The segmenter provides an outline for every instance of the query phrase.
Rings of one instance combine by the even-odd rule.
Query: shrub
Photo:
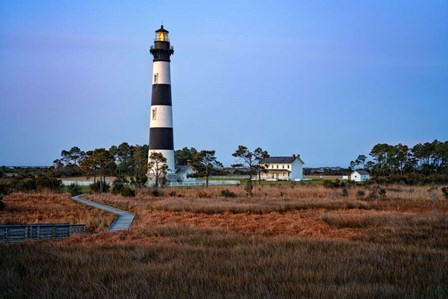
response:
[[[358,190],[356,194],[358,196],[356,197],[363,198],[361,197],[365,196],[365,192],[362,190]]]
[[[3,195],[0,194],[0,211],[4,209],[5,207],[5,205],[2,200],[3,200]]]
[[[176,191],[171,191],[169,194],[169,196],[175,197],[177,195]]]
[[[47,189],[55,191],[59,191],[62,189],[63,185],[61,180],[55,178],[51,178],[47,176],[40,176],[35,179],[35,181],[36,187],[39,189]]]
[[[323,185],[324,187],[329,188],[333,188],[334,186],[332,181],[330,180],[324,180]]]
[[[370,192],[368,196],[369,199],[373,200],[377,200],[378,198],[378,192],[376,188],[372,188],[370,191]]]
[[[160,197],[164,195],[164,193],[160,190],[156,188],[152,189],[151,188],[150,194],[155,197]]]
[[[34,191],[37,189],[36,182],[34,178],[23,178],[18,181],[16,185],[16,189],[19,191]]]
[[[198,197],[201,198],[207,198],[211,197],[210,194],[206,193],[208,192],[199,191],[197,194]]]
[[[331,180],[325,180],[323,183],[324,187],[331,188],[340,188],[340,187],[344,188],[349,186],[349,182],[338,180],[340,179],[337,179],[333,181]]]
[[[448,187],[442,187],[441,190],[445,197],[446,198],[448,199]]]
[[[122,196],[129,197],[135,197],[135,190],[133,189],[129,186],[124,186],[121,191],[120,193]]]
[[[253,186],[252,181],[248,180],[244,186],[244,190],[246,191],[247,195],[252,196],[252,194]]]
[[[112,193],[117,194],[121,194],[128,183],[128,180],[123,177],[117,177],[113,182],[112,189]]]
[[[233,192],[227,189],[223,189],[225,190],[221,190],[220,195],[221,193],[221,196],[228,198],[235,198],[237,195]]]
[[[342,193],[340,194],[344,197],[347,197],[348,195],[348,190],[346,187],[342,189]]]
[[[81,188],[78,184],[70,184],[67,188],[71,196],[75,196],[80,194],[82,193]]]
[[[96,193],[100,193],[101,191],[101,185],[103,188],[102,192],[107,192],[109,190],[110,186],[106,182],[98,181],[96,182],[89,185],[89,186],[92,191]]]
[[[11,190],[10,185],[2,183],[0,183],[0,197],[6,195],[8,195],[9,194]]]

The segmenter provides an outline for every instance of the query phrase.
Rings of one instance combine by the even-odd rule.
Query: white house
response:
[[[303,168],[304,162],[301,160],[300,155],[294,155],[287,157],[269,157],[261,161],[260,164],[265,168],[261,175],[261,179],[266,180],[304,180],[303,172]]]
[[[354,170],[350,175],[350,180],[353,181],[360,182],[364,182],[370,179],[370,177],[369,173],[365,170]]]

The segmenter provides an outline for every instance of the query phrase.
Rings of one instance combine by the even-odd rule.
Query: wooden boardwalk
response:
[[[82,198],[81,195],[72,197],[72,199],[78,202],[98,208],[115,214],[118,216],[110,226],[109,225],[108,231],[113,231],[128,230],[132,223],[135,216],[134,214],[115,208],[88,200]]]

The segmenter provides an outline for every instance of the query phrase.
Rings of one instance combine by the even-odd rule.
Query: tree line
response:
[[[376,178],[382,180],[397,180],[405,182],[414,183],[418,182],[425,183],[433,182],[436,183],[446,183],[448,180],[448,141],[441,141],[435,140],[431,142],[419,143],[412,147],[400,143],[395,145],[383,143],[376,144],[371,150],[369,154],[371,159],[364,155],[359,155],[358,158],[350,162],[349,170],[360,169],[364,169],[368,171]]]

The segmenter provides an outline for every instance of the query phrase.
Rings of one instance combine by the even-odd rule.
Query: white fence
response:
[[[176,182],[171,182],[167,183],[167,186],[203,186],[206,184],[205,180],[190,180],[192,181]],[[66,186],[74,184],[81,186],[88,186],[93,183],[93,180],[62,180],[63,185],[67,185]],[[239,185],[241,181],[237,180],[209,180],[209,185]],[[106,180],[106,184],[112,185],[113,181],[111,180]]]
[[[81,186],[88,186],[95,182],[92,180],[62,180],[62,184],[66,186],[73,185],[73,184]],[[112,186],[113,180],[106,180],[106,183]]]
[[[194,181],[174,182],[170,182],[166,185],[168,186],[204,186],[206,185],[206,181],[202,180],[198,180]],[[209,185],[238,185],[240,184],[240,180],[209,180]]]

